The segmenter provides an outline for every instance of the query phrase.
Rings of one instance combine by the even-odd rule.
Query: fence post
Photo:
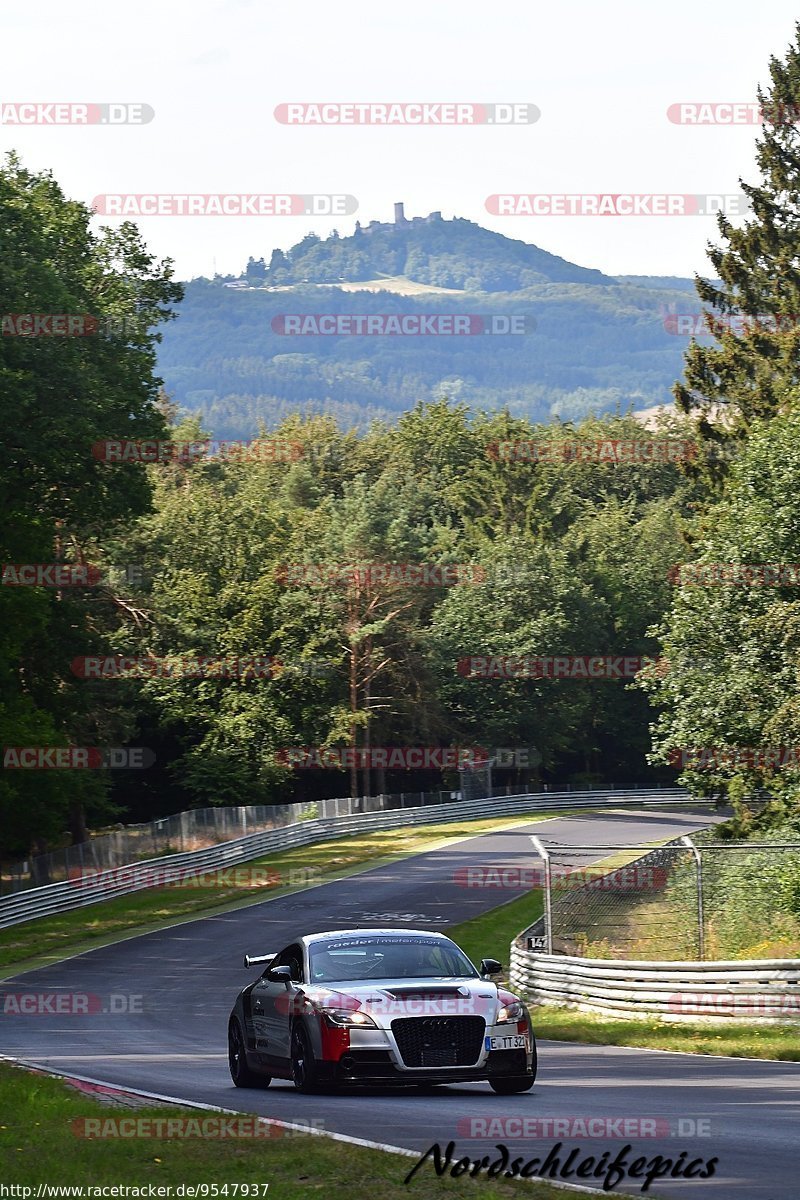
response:
[[[704,913],[703,892],[703,881],[702,862],[700,852],[693,842],[690,836],[686,835],[679,839],[692,853],[695,861],[696,869],[698,940],[698,952],[700,961],[705,961]]]
[[[551,865],[549,853],[543,845],[538,837],[530,835],[530,839],[537,853],[544,862],[545,882],[544,909],[545,923],[546,953],[552,955],[552,919],[551,896]]]

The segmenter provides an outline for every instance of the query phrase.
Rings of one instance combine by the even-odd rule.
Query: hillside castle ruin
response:
[[[435,223],[443,220],[441,211],[431,212],[427,217],[414,217],[409,220],[404,214],[404,202],[395,202],[394,207],[394,222],[370,221],[367,226],[361,226],[360,222],[356,220],[354,234],[369,234],[378,229],[389,229],[395,227],[409,227]]]

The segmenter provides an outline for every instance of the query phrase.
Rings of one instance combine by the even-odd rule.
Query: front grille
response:
[[[476,1063],[480,1055],[486,1028],[484,1018],[479,1016],[457,1016],[453,1017],[437,1017],[403,1018],[392,1021],[391,1026],[401,1056],[405,1065],[409,1067],[447,1067],[470,1066]]]

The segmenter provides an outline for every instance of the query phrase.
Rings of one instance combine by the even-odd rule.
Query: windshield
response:
[[[445,939],[388,935],[379,937],[358,937],[333,939],[313,943],[310,948],[310,967],[311,981],[317,983],[371,979],[417,979],[448,976],[462,978],[474,978],[478,975],[472,964],[455,944]]]

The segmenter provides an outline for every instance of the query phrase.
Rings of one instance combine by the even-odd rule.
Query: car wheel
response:
[[[232,1019],[229,1024],[228,1033],[228,1058],[231,1077],[236,1087],[244,1088],[267,1087],[271,1081],[271,1076],[257,1074],[250,1069],[246,1060],[244,1037],[238,1020]]]
[[[318,1075],[317,1066],[307,1033],[301,1024],[296,1023],[292,1030],[290,1051],[292,1080],[296,1089],[303,1093],[309,1093],[315,1091],[318,1085]]]

